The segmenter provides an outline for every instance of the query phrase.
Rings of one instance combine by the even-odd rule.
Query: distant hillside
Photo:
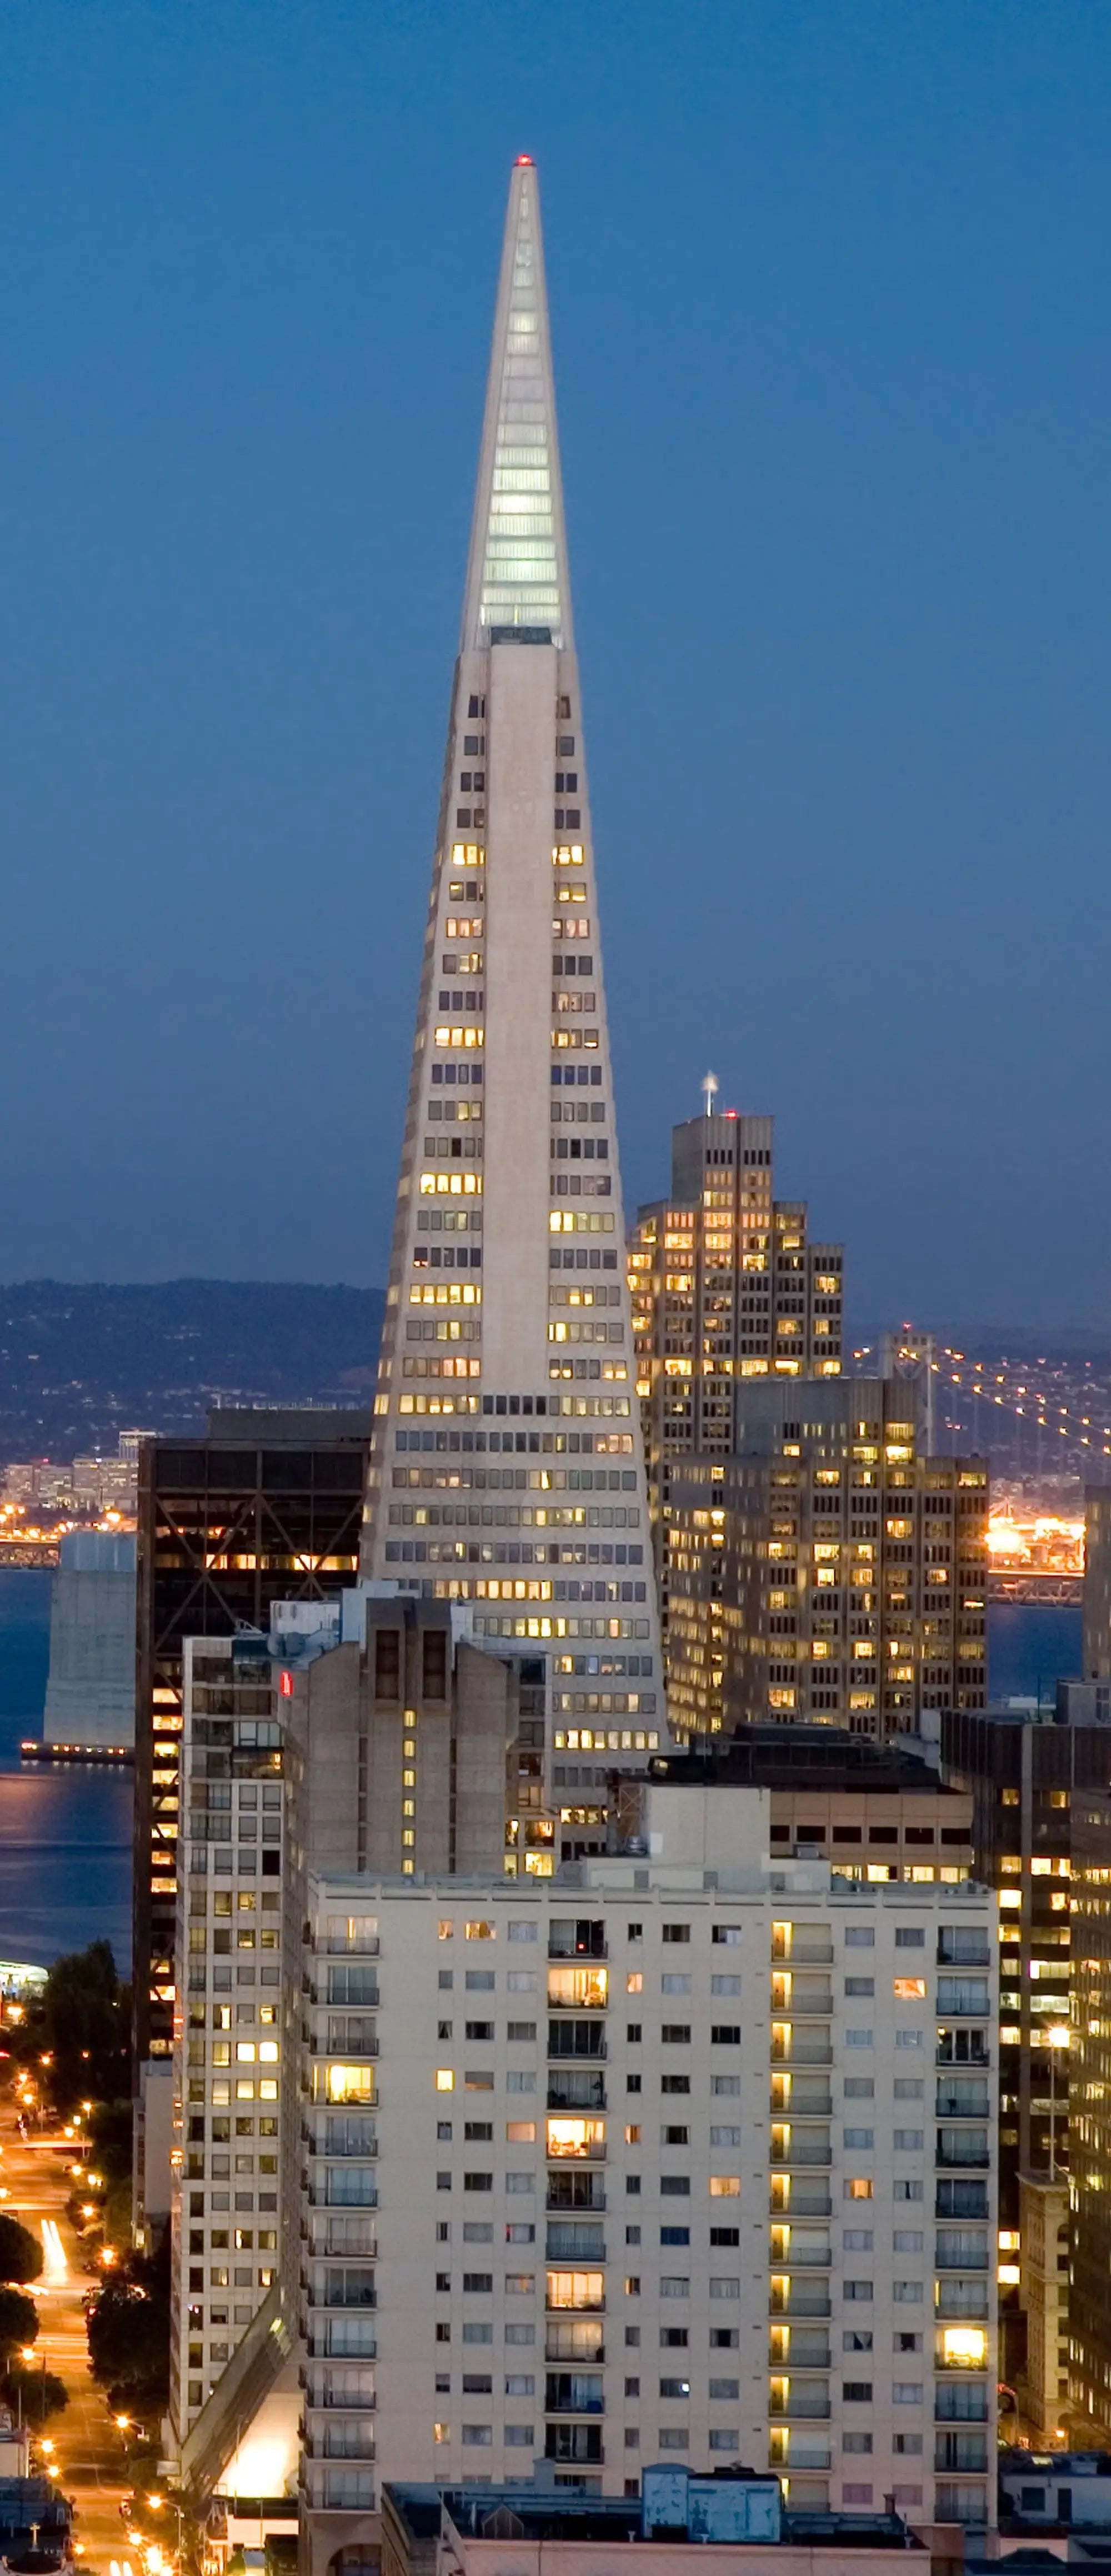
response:
[[[203,1429],[206,1406],[221,1401],[291,1403],[365,1403],[375,1375],[383,1308],[382,1292],[335,1286],[180,1280],[151,1286],[81,1285],[41,1280],[0,1287],[0,1463],[39,1455],[64,1460],[90,1449],[114,1450],[119,1429],[135,1426],[174,1431]]]

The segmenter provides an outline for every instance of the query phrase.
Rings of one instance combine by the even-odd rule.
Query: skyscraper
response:
[[[574,649],[536,171],[525,159],[512,172],[469,562],[423,963],[375,1415],[362,1559],[363,1574],[470,1606],[476,1640],[528,1642],[546,1668],[547,1770],[569,1734],[611,1757],[644,1752],[663,1736],[664,1711],[642,1445],[635,1390],[617,1150],[578,675]]]
[[[658,1585],[665,1637],[668,1625],[668,1531],[672,1480],[678,1463],[692,1456],[731,1456],[737,1444],[739,1396],[748,1378],[768,1376],[839,1376],[842,1365],[843,1247],[808,1243],[806,1203],[777,1201],[773,1195],[773,1120],[708,1110],[703,1117],[683,1121],[672,1130],[671,1196],[640,1209],[628,1250],[635,1347]]]

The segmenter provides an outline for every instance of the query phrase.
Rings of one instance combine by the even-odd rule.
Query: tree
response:
[[[0,2379],[0,2398],[15,2418],[21,2415],[24,2424],[33,2426],[44,2422],[46,2417],[65,2408],[68,2403],[68,2392],[63,2381],[55,2374],[36,2367],[28,2368],[9,2362]]]
[[[166,2405],[169,2382],[170,2294],[170,2259],[168,2230],[162,2247],[150,2257],[131,2251],[103,2283],[88,2311],[87,2331],[92,2375],[107,2391],[110,2403],[141,2414]]]
[[[26,2283],[38,2279],[43,2269],[43,2252],[39,2240],[16,2219],[5,2213],[0,2213],[0,2282]]]
[[[110,1943],[98,1939],[81,1952],[62,1956],[50,1968],[42,1995],[40,2035],[51,2058],[50,2089],[58,2109],[65,2114],[90,2095],[100,2101],[117,2099],[129,2092],[129,2001],[127,1989],[120,1984]]]
[[[12,2287],[1,2287],[0,2292],[0,2362],[6,2361],[14,2350],[32,2345],[36,2340],[39,2329],[39,2317],[34,2301],[20,2290]]]

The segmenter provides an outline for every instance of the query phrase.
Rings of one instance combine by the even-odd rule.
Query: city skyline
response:
[[[606,900],[629,931],[610,1000],[630,1206],[659,1194],[664,1128],[695,1109],[708,1062],[742,1112],[777,1116],[787,1187],[810,1198],[818,1231],[850,1242],[859,1312],[1095,1327],[1108,1246],[1101,1199],[1085,1186],[1107,1116],[1097,1053],[1106,759],[1095,717],[1105,650],[1089,568],[1100,506],[1100,92],[1106,37],[1017,9],[1006,27],[946,7],[925,32],[884,26],[864,7],[818,27],[746,25],[713,6],[694,27],[582,23],[585,85],[571,78],[579,23],[492,13],[480,31],[363,26],[339,7],[170,29],[88,12],[75,55],[62,12],[7,23],[11,225],[9,700],[4,827],[13,867],[0,1063],[23,1104],[3,1146],[11,1271],[33,1275],[302,1274],[331,1276],[382,1278],[409,985],[432,821],[428,789],[474,432],[496,173],[514,148],[545,158],[561,209],[554,300],[568,322],[564,405],[573,511],[584,555],[579,624],[592,666],[595,799]],[[311,1231],[280,1193],[239,1186],[277,1158],[313,1178]],[[300,1075],[305,1020],[329,1026],[328,1119]],[[665,702],[653,653],[661,612],[668,636]],[[460,116],[468,135],[468,185],[451,164]],[[374,1138],[359,1135],[367,1088],[380,1104]],[[1028,1225],[1027,1170],[1039,1172],[1039,1227]],[[645,1047],[641,996],[665,997]],[[77,1108],[94,1067],[102,1115]]]

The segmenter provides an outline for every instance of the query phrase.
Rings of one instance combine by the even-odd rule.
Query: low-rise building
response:
[[[700,2478],[681,2468],[662,2465],[644,2470],[641,2497],[630,2500],[572,2496],[537,2477],[533,2490],[480,2484],[444,2489],[431,2485],[387,2484],[383,2491],[381,2576],[613,2576],[622,2550],[635,2546],[637,2576],[665,2576],[689,2568],[703,2576],[745,2576],[748,2569],[770,2576],[857,2576],[863,2560],[874,2576],[907,2576],[907,2556],[922,2555],[923,2545],[896,2514],[791,2514],[782,2507],[779,2483],[739,2469]]]

